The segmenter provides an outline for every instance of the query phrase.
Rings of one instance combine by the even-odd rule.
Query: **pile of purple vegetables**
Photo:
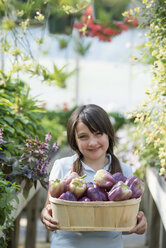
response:
[[[105,170],[103,169],[97,171],[94,177],[94,182],[96,183],[90,182],[86,183],[84,179],[85,175],[81,177],[75,172],[71,173],[63,179],[57,179],[49,182],[49,192],[52,197],[64,200],[73,201],[82,201],[86,202],[95,201],[121,201],[141,197],[144,191],[144,185],[143,181],[136,176],[131,176],[130,178],[126,178],[123,174],[119,172],[112,174]]]

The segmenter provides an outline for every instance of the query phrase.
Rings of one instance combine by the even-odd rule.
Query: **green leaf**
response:
[[[0,212],[0,225],[2,226],[4,224],[5,220],[5,216],[3,212],[3,208],[2,210],[1,208],[1,204],[0,207],[1,211]]]
[[[2,118],[8,122],[8,124],[12,125],[14,121],[14,119],[13,118],[9,116],[4,116],[6,117]]]

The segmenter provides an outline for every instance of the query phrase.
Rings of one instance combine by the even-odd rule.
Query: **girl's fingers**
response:
[[[47,227],[46,228],[52,231],[56,230],[60,228],[59,224],[52,216],[52,211],[51,206],[47,205],[45,209],[43,211],[43,216],[42,220],[43,224]]]
[[[46,220],[45,219],[45,223],[44,223],[47,228],[52,231],[59,229],[61,227],[57,224],[53,224],[50,222]]]
[[[141,211],[140,211],[137,216],[137,224],[134,228],[130,230],[130,234],[131,233],[143,234],[146,230],[147,228],[147,224],[146,219],[143,212]]]

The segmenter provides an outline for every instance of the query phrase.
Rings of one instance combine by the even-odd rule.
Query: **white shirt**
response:
[[[122,232],[100,231],[81,232],[65,231],[59,230],[52,233],[52,237],[51,248],[91,248],[89,247],[96,248],[123,248],[122,237]],[[63,158],[56,160],[51,171],[50,175],[49,180],[54,180],[57,178],[64,178],[71,171],[73,162],[77,159],[77,155],[73,155],[73,156]],[[96,171],[84,163],[82,161],[83,170],[83,174],[87,174],[87,176],[83,179],[87,182],[93,182],[94,174],[95,176]],[[128,177],[132,176],[132,171],[131,167],[123,163],[120,163],[122,171],[124,175],[124,176]],[[111,162],[111,155],[107,155],[109,156],[109,164],[108,164],[103,168],[108,171],[109,165]]]

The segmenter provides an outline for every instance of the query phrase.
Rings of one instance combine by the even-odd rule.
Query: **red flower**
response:
[[[116,33],[117,32],[113,29],[111,29],[108,27],[103,30],[103,34],[110,35],[115,35]]]
[[[94,23],[93,16],[92,6],[90,5],[84,12],[81,18],[82,20],[83,21],[75,24],[74,23],[74,28],[80,29],[84,27],[84,25],[87,25],[87,29],[84,35],[91,37],[98,37],[99,40],[104,41],[110,42],[112,37],[118,34],[121,34],[123,30],[124,31],[128,30],[129,27],[138,25],[138,20],[133,16],[127,17],[125,20],[125,22],[117,22],[114,24],[115,28],[114,29],[109,27],[104,26],[96,23]],[[80,33],[79,31],[80,36],[83,35],[80,30]]]
[[[131,17],[127,17],[126,16],[125,23],[130,25],[137,26],[139,22],[138,22],[137,18],[136,20],[134,16],[129,16]]]
[[[132,21],[134,22],[132,22],[134,26],[136,26],[140,23],[139,22],[136,18],[135,20]]]
[[[90,4],[84,12],[81,18],[86,24],[91,23],[93,23],[93,12],[92,7]]]
[[[84,27],[82,26],[86,25],[81,22],[77,23],[76,23],[72,26],[75,28],[80,29]]]
[[[123,22],[117,22],[116,25],[118,28],[122,28],[124,24]]]
[[[68,111],[69,110],[68,105],[67,103],[63,103],[63,111]]]
[[[122,29],[126,31],[127,29],[128,31],[128,26],[124,24],[123,23]]]
[[[101,31],[102,29],[101,25],[96,24],[92,23],[90,23],[86,26],[94,32]]]

